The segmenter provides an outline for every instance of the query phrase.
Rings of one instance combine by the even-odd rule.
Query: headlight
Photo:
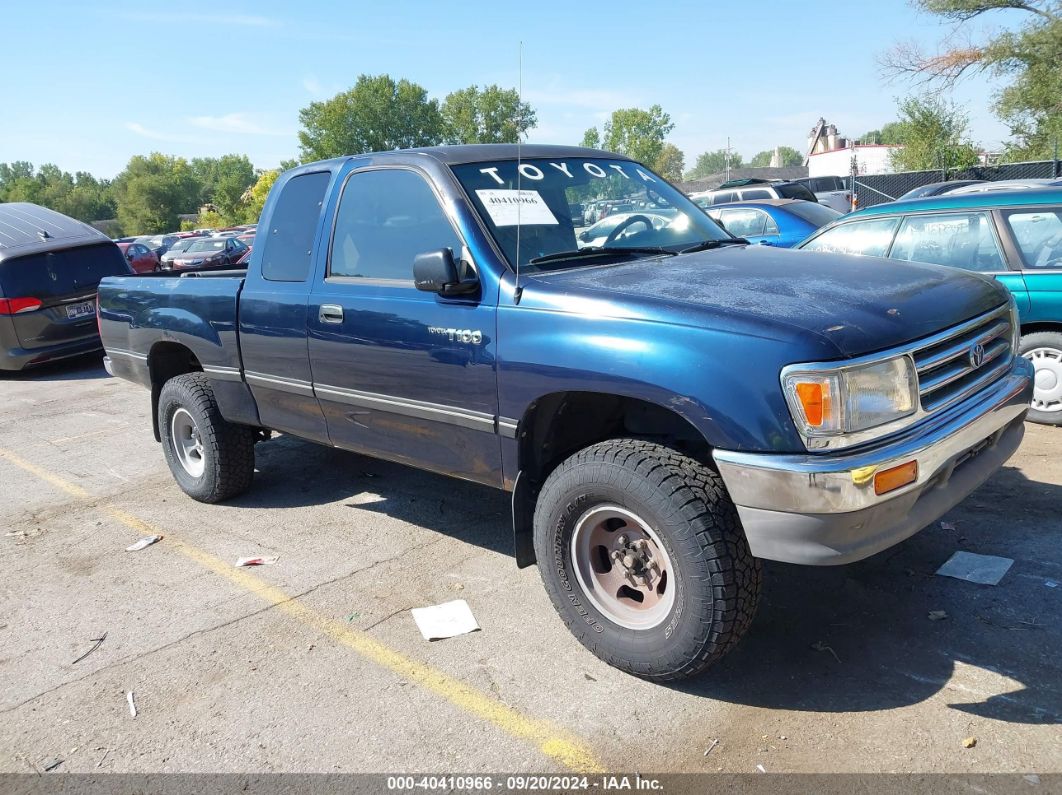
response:
[[[785,368],[782,375],[783,389],[792,415],[804,437],[833,436],[859,432],[887,424],[913,414],[918,408],[917,381],[913,360],[905,355],[869,364],[835,368],[796,365]]]

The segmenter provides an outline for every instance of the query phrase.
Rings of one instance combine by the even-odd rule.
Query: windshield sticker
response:
[[[627,169],[633,171],[636,176],[644,182],[657,182],[657,179],[632,163],[625,163],[621,164],[611,163],[607,166],[615,173],[625,179],[632,179]],[[542,180],[546,175],[543,169],[530,163],[522,163],[517,167],[522,178],[538,181]],[[597,179],[605,179],[612,175],[601,166],[592,162],[583,162],[581,171],[590,176]],[[480,173],[490,177],[499,185],[506,185],[506,180],[498,174],[500,166],[490,166],[479,169]],[[563,162],[549,162],[548,165],[569,179],[575,178],[571,165]]]
[[[558,221],[537,190],[479,189],[476,193],[494,224],[499,227],[522,225],[557,225]]]

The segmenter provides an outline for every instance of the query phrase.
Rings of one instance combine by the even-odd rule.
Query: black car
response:
[[[117,245],[99,231],[81,222],[48,209],[27,203],[0,203],[0,370],[20,370],[26,367],[101,349],[96,319],[96,294],[100,279],[110,275],[126,275],[132,272]]]
[[[212,237],[197,239],[186,249],[170,261],[170,270],[199,270],[222,269],[234,266],[248,249],[246,244],[234,237]]]

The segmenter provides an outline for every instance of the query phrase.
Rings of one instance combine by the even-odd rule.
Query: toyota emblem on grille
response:
[[[970,348],[969,359],[970,363],[973,368],[978,368],[983,364],[985,357],[985,349],[983,344],[979,343]]]

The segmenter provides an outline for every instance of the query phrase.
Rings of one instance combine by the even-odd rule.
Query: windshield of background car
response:
[[[224,249],[225,243],[225,239],[198,240],[187,249],[187,253],[193,253],[217,251]]]
[[[517,161],[491,161],[453,166],[453,170],[511,266],[519,260],[521,272],[600,264],[600,260],[563,259],[536,267],[529,261],[541,257],[593,247],[618,248],[663,248],[676,251],[710,240],[730,238],[678,189],[636,162],[622,160],[574,158],[522,160],[518,174]],[[602,238],[598,227],[591,232],[588,228],[611,216],[620,219]]]

